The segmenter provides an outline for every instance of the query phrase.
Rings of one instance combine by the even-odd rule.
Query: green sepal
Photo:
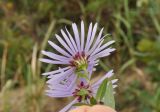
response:
[[[87,80],[89,80],[88,76],[86,75],[88,74],[82,73],[82,71],[79,72],[77,72],[77,74],[79,78],[83,78]]]
[[[93,97],[91,98],[90,99],[90,104],[92,105],[96,105],[97,104],[97,100]]]
[[[89,80],[87,75],[85,74],[84,74],[81,73],[77,75],[81,78],[85,78],[85,79]]]

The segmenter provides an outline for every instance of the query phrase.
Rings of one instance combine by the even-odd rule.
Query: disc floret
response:
[[[76,56],[74,56],[72,61],[70,61],[71,66],[72,66],[76,67],[76,71],[83,71],[87,69],[88,65],[88,56],[85,55],[84,51],[80,52],[79,52],[74,55]]]

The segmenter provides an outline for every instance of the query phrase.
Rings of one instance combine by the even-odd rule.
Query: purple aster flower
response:
[[[67,29],[66,27],[65,30],[61,30],[62,37],[56,34],[55,36],[57,40],[58,40],[62,47],[61,47],[53,42],[52,41],[48,41],[48,42],[52,48],[58,52],[56,53],[46,51],[42,51],[42,55],[43,54],[49,58],[44,58],[40,59],[40,61],[51,64],[65,65],[65,67],[52,71],[44,73],[43,74],[43,75],[47,75],[49,79],[47,82],[50,85],[52,85],[52,90],[55,90],[64,91],[72,89],[76,81],[77,77],[81,77],[85,78],[80,74],[85,74],[86,70],[89,72],[87,77],[90,78],[93,68],[97,63],[99,58],[107,56],[113,51],[116,49],[107,46],[111,45],[115,41],[110,41],[106,43],[103,44],[104,38],[106,36],[102,36],[103,28],[100,31],[96,36],[97,26],[97,22],[93,27],[92,23],[90,23],[88,31],[88,32],[85,36],[85,33],[84,24],[82,20],[81,25],[81,30],[79,34],[79,32],[76,24],[74,22],[72,25],[74,36],[71,35]],[[58,95],[64,97],[62,96],[64,95],[60,94]],[[63,94],[67,95],[67,92]]]
[[[113,70],[110,70],[109,72],[105,74],[102,78],[95,83],[93,84],[88,84],[81,81],[80,84],[76,85],[73,86],[71,90],[56,90],[54,89],[54,85],[49,85],[49,90],[45,91],[48,93],[46,94],[52,97],[67,97],[72,96],[76,98],[69,104],[61,110],[58,112],[65,112],[72,108],[72,105],[79,102],[89,102],[89,99],[96,96],[97,91],[101,83],[107,78],[109,78],[113,76]],[[114,79],[112,80],[111,80],[113,87],[114,88],[118,86],[115,84],[118,80],[119,79]]]

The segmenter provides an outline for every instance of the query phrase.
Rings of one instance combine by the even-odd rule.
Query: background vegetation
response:
[[[1,0],[0,3],[0,91],[0,112],[56,112],[67,103],[66,99],[56,99],[50,98],[44,95],[45,79],[41,77],[41,73],[55,68],[56,66],[43,64],[38,61],[38,58],[43,56],[39,53],[43,49],[48,49],[47,41],[49,38],[55,41],[54,36],[55,33],[59,33],[60,29],[65,26],[70,27],[71,22],[75,22],[80,25],[80,21],[84,20],[86,24],[86,30],[90,22],[99,22],[99,28],[104,26],[105,30],[104,34],[108,33],[112,34],[112,38],[106,38],[107,41],[113,39],[117,42],[113,45],[117,50],[108,58],[102,59],[100,65],[102,66],[97,69],[97,75],[103,73],[112,68],[116,71],[116,77],[120,79],[118,85],[116,96],[116,107],[118,111],[123,112],[160,112],[160,44],[160,0]]]

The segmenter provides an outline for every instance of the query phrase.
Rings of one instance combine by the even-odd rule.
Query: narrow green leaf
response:
[[[113,87],[111,82],[109,81],[107,84],[106,92],[105,93],[104,97],[102,101],[104,102],[104,104],[113,108],[115,108],[115,103],[113,91]]]
[[[101,84],[98,89],[96,96],[96,100],[99,101],[101,101],[105,94],[106,90],[106,88],[108,80],[106,78]]]

